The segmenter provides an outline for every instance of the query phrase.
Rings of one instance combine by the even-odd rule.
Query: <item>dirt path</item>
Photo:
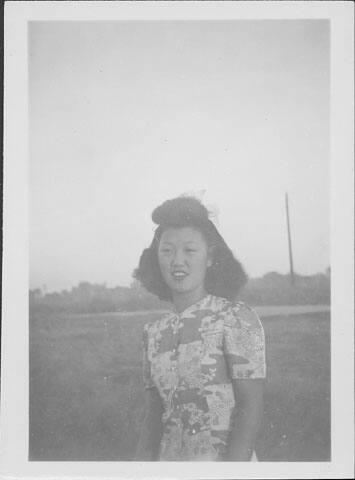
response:
[[[292,315],[312,313],[326,312],[330,312],[330,305],[293,305],[289,306],[281,305],[277,305],[275,306],[257,306],[253,307],[256,311],[261,317],[265,317],[283,315]],[[127,317],[141,315],[165,313],[168,311],[166,310],[139,310],[141,311],[119,312],[114,312],[86,314],[77,314],[78,316],[83,317],[90,317],[100,315],[100,317],[108,317],[120,315]]]
[[[259,315],[263,317],[279,315],[289,315],[302,314],[322,312],[330,312],[330,305],[293,305],[291,306],[259,306],[253,307]]]

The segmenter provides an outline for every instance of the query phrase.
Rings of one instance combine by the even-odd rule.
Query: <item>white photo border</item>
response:
[[[2,346],[0,441],[0,479],[57,478],[116,478],[174,479],[179,478],[232,479],[243,478],[352,478],[354,465],[354,371],[353,367],[354,351],[354,238],[353,234],[354,164],[354,95],[353,91],[354,77],[354,6],[351,2],[313,1],[287,2],[226,1],[98,2],[75,1],[69,2],[44,1],[32,2],[10,2],[5,3],[4,146],[3,259]],[[331,114],[331,270],[332,276],[331,329],[332,390],[331,403],[332,456],[330,462],[287,462],[234,463],[220,462],[205,463],[171,462],[40,462],[28,461],[28,404],[29,394],[28,355],[28,267],[29,263],[28,166],[28,96],[27,27],[29,21],[182,20],[230,20],[235,19],[329,19],[331,24]]]

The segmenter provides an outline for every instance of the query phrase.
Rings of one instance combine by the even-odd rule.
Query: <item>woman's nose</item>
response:
[[[182,251],[176,251],[173,257],[172,262],[174,266],[180,266],[184,265],[185,260],[184,255]]]

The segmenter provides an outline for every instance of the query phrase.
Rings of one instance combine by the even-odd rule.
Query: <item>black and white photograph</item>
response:
[[[345,2],[324,2],[325,9],[311,10],[313,2],[8,2],[5,23],[5,124],[2,394],[0,478],[97,478],[294,478],[351,478],[353,466],[353,179],[351,60],[353,23],[346,20],[354,8]],[[345,75],[333,74],[338,62]],[[15,77],[18,87],[8,85]],[[348,93],[347,103],[339,94]]]

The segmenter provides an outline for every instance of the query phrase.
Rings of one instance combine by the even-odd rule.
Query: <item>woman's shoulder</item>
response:
[[[245,327],[249,329],[259,329],[261,325],[260,319],[256,311],[250,306],[246,303],[242,301],[232,300],[228,300],[220,297],[216,297],[216,302],[219,306],[220,313],[223,317],[225,326],[236,326]]]

